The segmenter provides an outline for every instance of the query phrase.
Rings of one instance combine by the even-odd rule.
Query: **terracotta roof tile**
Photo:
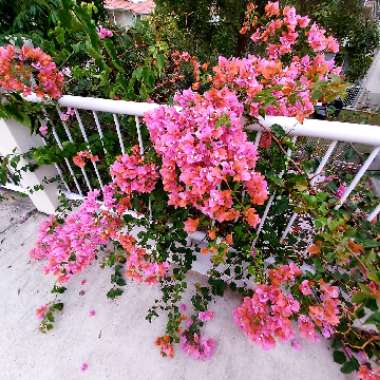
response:
[[[110,9],[114,9],[114,10],[118,9],[131,11],[133,13],[137,14],[144,15],[152,13],[155,7],[155,4],[153,0],[146,0],[139,2],[134,2],[130,0],[104,0],[104,4],[105,8]]]

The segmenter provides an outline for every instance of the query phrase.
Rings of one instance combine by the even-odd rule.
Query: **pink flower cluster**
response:
[[[110,30],[102,26],[98,28],[98,35],[100,39],[104,39],[109,38],[113,36],[113,32]]]
[[[119,156],[111,168],[112,182],[103,188],[103,200],[107,210],[102,209],[101,203],[97,199],[102,193],[98,190],[89,192],[81,206],[61,221],[53,217],[41,223],[37,242],[30,254],[33,259],[40,260],[46,259],[48,263],[45,268],[45,273],[53,273],[61,283],[68,281],[73,275],[79,273],[92,262],[100,246],[106,246],[112,239],[120,242],[128,254],[127,275],[132,279],[152,284],[156,282],[168,272],[169,263],[154,263],[149,261],[149,256],[145,250],[136,246],[133,237],[120,235],[121,225],[121,216],[130,206],[132,192],[146,193],[152,191],[159,177],[154,164],[145,164],[136,145],[132,150],[132,155]],[[72,159],[78,167],[84,167],[86,158],[95,161],[99,158],[86,151],[81,151]]]
[[[127,253],[126,272],[126,276],[132,280],[142,283],[150,284],[151,285],[155,284],[166,275],[169,269],[169,265],[167,262],[159,263],[150,261],[146,249],[136,246],[136,241],[131,235],[119,235],[117,239]]]
[[[300,304],[291,294],[285,291],[285,286],[295,283],[302,274],[301,270],[293,263],[269,270],[268,276],[270,281],[270,285],[258,285],[255,290],[253,296],[244,298],[243,304],[234,311],[234,319],[237,324],[253,342],[260,344],[265,349],[269,349],[275,346],[276,338],[282,341],[292,340],[295,335],[291,319],[296,319],[298,323],[298,328],[302,337],[314,342],[319,339],[318,329],[327,338],[331,336],[339,322],[339,292],[337,287],[330,285],[321,280],[316,285],[307,280],[302,281],[299,288],[303,296],[314,296],[314,291],[319,298],[315,298],[318,303],[309,307],[308,311],[309,315],[299,314]],[[293,340],[291,345],[298,349],[299,343]]]
[[[144,158],[140,155],[138,146],[134,146],[132,149],[132,154],[130,155],[125,154],[118,157],[111,167],[110,172],[113,179],[113,183],[119,187],[122,192],[129,194],[134,191],[140,193],[148,193],[152,192],[159,177],[156,165],[152,164],[144,164]]]
[[[42,305],[36,309],[36,314],[37,318],[41,320],[45,318],[46,313],[47,313],[49,308],[49,304],[45,304],[43,305]]]
[[[160,352],[163,357],[167,357],[172,358],[174,357],[174,348],[172,342],[171,344],[171,339],[169,335],[164,335],[166,336],[159,337],[156,339],[155,344],[156,346],[160,347]]]
[[[57,278],[60,283],[66,282],[74,275],[79,273],[93,261],[100,246],[104,246],[108,243],[111,236],[114,236],[118,222],[111,217],[105,218],[100,208],[100,203],[96,200],[100,193],[99,191],[93,191],[88,194],[85,200],[79,208],[67,216],[63,223],[59,221],[56,217],[51,217],[47,220],[41,223],[37,243],[30,253],[32,258],[38,260],[46,259],[48,261],[44,269],[46,273],[53,273]]]
[[[24,45],[20,50],[11,44],[0,47],[0,88],[4,91],[9,92],[19,92],[26,96],[34,92],[37,96],[42,97],[48,96],[55,99],[60,97],[63,85],[64,79],[63,75],[58,70],[51,57],[45,53],[39,48],[34,48]]]
[[[286,294],[279,286],[271,285],[257,285],[253,297],[245,297],[242,305],[234,310],[234,318],[235,322],[245,333],[252,341],[262,346],[265,350],[273,348],[276,343],[276,338],[285,342],[295,337],[291,319],[300,311],[300,304],[290,294]]]
[[[335,328],[339,323],[340,319],[339,316],[340,312],[339,308],[340,302],[338,299],[339,295],[339,290],[337,287],[327,284],[321,279],[319,283],[320,292],[320,296],[322,303],[315,305],[309,307],[309,315],[313,321],[320,329],[324,337],[329,338],[333,333]]]
[[[199,335],[195,333],[190,340],[184,333],[181,337],[181,348],[186,354],[194,359],[201,360],[207,360],[211,358],[214,353],[216,349],[216,343],[214,339],[210,338],[206,338]]]
[[[95,162],[99,161],[99,157],[95,155],[95,157],[91,152],[87,151],[80,151],[73,157],[73,161],[75,165],[81,168],[84,168],[86,165],[86,160],[91,160],[89,161]]]
[[[245,34],[250,30],[252,31],[251,40],[256,44],[265,44],[267,54],[270,59],[277,59],[285,55],[290,54],[295,50],[297,43],[303,43],[305,38],[314,53],[324,52],[329,53],[337,53],[339,50],[339,45],[336,39],[331,36],[326,36],[326,31],[314,22],[310,27],[310,17],[303,17],[297,14],[295,7],[287,5],[281,10],[278,1],[276,2],[268,2],[265,8],[267,19],[259,21],[256,13],[256,7],[254,6],[249,9],[245,26],[240,33]]]
[[[240,184],[250,194],[252,204],[262,205],[268,197],[267,186],[265,178],[254,170],[257,158],[257,152],[253,143],[249,142],[246,134],[243,129],[243,114],[244,108],[233,91],[225,88],[220,90],[212,89],[203,95],[198,94],[189,90],[175,96],[175,103],[181,107],[180,111],[173,107],[161,107],[147,114],[145,118],[155,150],[162,157],[162,166],[160,171],[164,187],[169,196],[169,204],[178,207],[192,206],[211,218],[220,222],[236,220],[240,217],[240,212],[234,208],[233,192],[228,185],[228,181]]]

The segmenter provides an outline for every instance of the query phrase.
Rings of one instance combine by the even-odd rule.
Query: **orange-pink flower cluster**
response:
[[[298,348],[300,343],[293,341],[295,335],[292,320],[297,320],[301,336],[314,342],[319,339],[319,331],[325,337],[330,337],[339,322],[339,292],[337,287],[329,285],[322,280],[317,284],[312,284],[305,279],[298,288],[304,296],[313,296],[317,303],[309,306],[308,315],[300,314],[300,304],[286,288],[295,283],[302,274],[301,269],[292,262],[288,265],[282,265],[274,269],[269,270],[268,275],[271,284],[265,285],[259,285],[255,288],[253,296],[244,298],[243,304],[234,310],[234,319],[237,324],[251,340],[260,345],[265,349],[269,349],[275,346],[276,338],[285,341],[293,340],[291,346]]]
[[[117,239],[127,254],[126,273],[127,278],[138,282],[152,285],[157,283],[162,278],[166,275],[169,269],[169,264],[166,262],[159,263],[150,261],[148,253],[144,248],[137,246],[136,241],[133,236],[120,234]]]
[[[84,168],[86,165],[86,160],[91,160],[89,161],[95,162],[99,161],[99,160],[98,156],[92,154],[91,152],[87,151],[80,151],[73,157],[73,161],[75,165],[81,168]]]
[[[45,53],[39,48],[34,48],[24,45],[20,50],[11,44],[0,47],[0,88],[6,92],[15,92],[20,93],[26,96],[33,93],[42,98],[46,96],[56,99],[60,97],[64,81],[64,75],[60,73],[52,59],[49,55]]]
[[[249,7],[245,24],[241,31],[242,34],[252,33],[251,39],[256,45],[261,44],[266,47],[266,53],[270,59],[277,59],[283,56],[290,54],[297,50],[298,44],[304,44],[305,39],[313,53],[337,53],[339,50],[339,45],[337,41],[334,37],[326,35],[326,30],[315,23],[311,24],[310,18],[306,16],[301,16],[297,14],[295,7],[287,5],[281,9],[278,1],[276,2],[268,2],[265,8],[266,18],[259,19],[255,6]]]

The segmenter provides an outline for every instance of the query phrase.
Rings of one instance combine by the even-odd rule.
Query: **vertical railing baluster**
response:
[[[140,154],[143,155],[144,155],[144,148],[142,136],[141,131],[139,117],[137,116],[135,116],[135,120],[137,133],[138,137],[138,141],[140,149]]]
[[[62,113],[58,105],[57,106],[57,110],[61,120],[61,122],[64,128],[66,135],[68,139],[71,143],[74,143],[74,141],[70,130],[67,125],[67,123],[63,120]],[[86,184],[89,190],[91,191],[92,189],[90,182],[84,168],[80,168],[82,174],[85,179]]]
[[[121,132],[119,120],[116,114],[113,114],[114,122],[115,124],[118,137],[121,150],[122,154],[124,154],[126,153],[124,144]]]
[[[310,184],[313,186],[324,169],[327,163],[334,151],[338,143],[338,141],[332,141],[329,146],[318,167],[311,177],[312,177]],[[296,221],[298,217],[298,213],[293,213],[281,237],[280,242],[281,243],[283,242],[289,233],[293,225]]]
[[[94,111],[92,111],[95,122],[100,138],[101,143],[103,148],[104,153],[107,154],[107,151],[105,147],[104,140],[104,135],[102,130],[101,125],[99,121],[97,113]]]
[[[63,174],[60,168],[57,163],[54,163],[55,168],[57,171],[60,177],[62,182],[64,185],[66,189],[66,191],[70,192],[70,189],[65,179],[64,178]],[[42,140],[45,146],[47,146],[47,144],[46,139],[42,137]]]
[[[257,149],[259,146],[262,134],[261,130],[260,132],[259,130],[256,135],[255,141],[255,145]]]
[[[78,182],[74,172],[71,165],[69,161],[65,156],[64,159],[64,160],[68,169],[70,173],[73,178],[75,185],[80,195],[83,196],[83,193]],[[54,126],[53,125],[52,131],[55,139],[59,148],[63,151],[63,147],[58,135]]]
[[[252,248],[254,248],[262,231],[263,227],[268,216],[268,214],[276,196],[276,190],[271,196],[267,204],[261,219],[259,226],[257,230],[256,238],[254,240],[252,244]],[[292,153],[292,149],[288,148],[287,153],[287,157],[290,158]],[[292,139],[293,146],[295,144],[297,140],[297,136],[294,136]],[[285,173],[284,169],[279,175],[281,179]]]
[[[380,151],[380,147],[378,147],[373,150],[356,175],[353,180],[340,199],[338,205],[334,208],[337,210],[340,208],[347,199],[351,193],[355,188],[360,181],[363,176],[376,157]]]
[[[367,220],[370,222],[374,221],[376,218],[380,213],[380,204],[368,215]]]
[[[322,172],[327,163],[335,149],[338,143],[338,141],[333,141],[329,146],[317,169],[312,176],[311,182],[310,182],[312,186],[313,186],[318,178],[318,177]]]
[[[86,132],[81,118],[77,109],[75,109],[75,113],[80,129],[82,135],[85,141],[88,145],[88,148],[92,155],[91,146],[90,148],[88,137]],[[103,187],[103,183],[98,170],[96,163],[92,159],[91,162],[93,166],[95,172],[100,186]]]

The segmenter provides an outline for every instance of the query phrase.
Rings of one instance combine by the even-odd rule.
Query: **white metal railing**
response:
[[[310,119],[306,119],[303,124],[298,123],[295,119],[286,117],[267,117],[259,122],[263,125],[255,125],[250,128],[258,131],[255,143],[259,144],[263,130],[271,127],[275,124],[281,125],[288,135],[293,136],[294,143],[298,137],[311,137],[325,140],[329,143],[317,169],[310,177],[312,182],[322,173],[340,142],[359,144],[370,146],[372,150],[368,157],[355,176],[336,206],[338,208],[346,201],[361,179],[380,152],[380,127],[368,125],[344,123],[332,121],[325,121]],[[120,122],[120,116],[130,116],[134,117],[138,143],[142,154],[144,151],[141,129],[141,117],[147,112],[160,106],[152,103],[141,103],[118,100],[72,96],[68,95],[62,97],[58,102],[57,111],[62,117],[62,108],[73,108],[77,127],[84,142],[88,142],[88,133],[89,127],[98,134],[105,152],[103,127],[99,115],[106,113],[112,115],[113,122],[121,153],[125,152],[123,129]],[[85,193],[93,188],[90,178],[96,178],[100,188],[104,182],[98,169],[96,162],[92,162],[92,172],[89,166],[80,170],[80,175],[74,173],[73,164],[66,158],[60,165],[55,165],[56,173],[61,177],[65,192],[70,198],[81,199]],[[58,132],[64,133],[66,141],[74,142],[72,132],[65,121],[60,117],[61,125],[52,125],[52,131],[55,142],[59,148],[63,149],[63,139]],[[272,194],[266,206],[259,229],[260,233],[268,216],[276,194]],[[285,239],[292,226],[297,219],[297,213],[290,217],[289,222],[281,238]],[[90,111],[92,115],[91,125],[86,124],[81,117],[82,111]],[[368,220],[374,220],[380,213],[380,204],[368,214]],[[75,190],[73,191],[65,179],[62,170],[70,175]],[[29,101],[39,101],[36,97],[30,96]],[[290,157],[292,153],[289,149],[288,156]],[[0,141],[0,155],[1,153],[1,138]],[[0,137],[2,133],[0,128]]]

